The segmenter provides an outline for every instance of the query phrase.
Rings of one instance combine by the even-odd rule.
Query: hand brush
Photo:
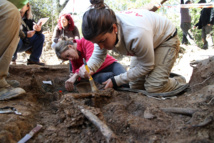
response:
[[[88,72],[89,76],[89,81],[91,86],[92,92],[98,91],[98,88],[96,86],[92,77],[89,73],[90,72],[89,67],[88,67],[86,62],[84,58],[83,57],[83,61],[87,72]]]

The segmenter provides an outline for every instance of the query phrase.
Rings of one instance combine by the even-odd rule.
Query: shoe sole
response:
[[[11,94],[10,96],[6,96],[2,97],[0,95],[0,101],[8,100],[22,95],[26,93],[24,89],[23,91],[20,92],[22,93],[17,93],[19,94],[15,93]]]
[[[150,93],[144,90],[133,89],[127,88],[119,88],[116,90],[122,91],[126,91],[138,93],[141,93],[147,96],[158,97],[169,97],[177,95],[189,87],[189,84],[185,84],[185,85],[181,87],[169,92],[159,93]]]

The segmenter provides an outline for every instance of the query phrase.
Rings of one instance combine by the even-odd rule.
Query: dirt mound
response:
[[[0,142],[10,143],[17,142],[34,128],[38,123],[44,127],[28,142],[45,143],[54,142],[58,143],[77,142],[126,142],[135,143],[148,142],[152,143],[161,142],[191,143],[200,142],[214,142],[214,93],[213,89],[214,83],[213,77],[214,65],[214,57],[193,63],[193,73],[190,82],[190,88],[183,94],[179,96],[166,99],[154,98],[150,98],[140,94],[128,92],[120,92],[112,89],[108,90],[101,90],[95,93],[77,93],[77,91],[69,93],[64,89],[64,83],[69,74],[69,69],[67,65],[44,66],[44,67],[37,66],[13,65],[10,68],[10,75],[8,79],[16,79],[21,83],[21,87],[25,89],[27,93],[24,95],[14,99],[6,101],[1,101],[0,108],[8,106],[14,107],[23,115],[9,114],[0,114]],[[52,84],[44,84],[43,81],[51,81]]]

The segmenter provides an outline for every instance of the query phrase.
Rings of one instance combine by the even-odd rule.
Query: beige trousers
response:
[[[178,36],[176,36],[165,42],[155,49],[155,66],[153,70],[147,75],[144,76],[133,82],[130,82],[130,87],[134,89],[146,89],[147,92],[156,93],[166,92],[171,91],[178,88],[179,87],[184,84],[182,84],[180,83],[173,78],[169,78],[169,75],[173,66],[173,65],[177,58],[180,47],[180,42]],[[134,67],[137,64],[136,57],[132,57],[131,62],[130,68]]]
[[[15,5],[6,0],[0,0],[0,32],[1,30],[0,39],[0,88],[5,87],[9,86],[8,85],[5,79],[8,73],[10,63],[13,55],[17,47],[19,40],[19,30],[21,22],[21,17],[19,12]]]

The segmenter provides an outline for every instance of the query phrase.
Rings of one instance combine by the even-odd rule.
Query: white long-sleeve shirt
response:
[[[116,14],[118,25],[118,42],[112,50],[123,55],[136,56],[138,61],[139,61],[136,66],[125,73],[119,75],[114,77],[116,82],[118,86],[135,80],[140,77],[141,77],[151,71],[154,67],[155,60],[154,55],[154,49],[158,47],[162,43],[166,41],[169,37],[173,35],[176,29],[174,25],[167,19],[153,12],[145,10],[132,10],[134,11],[129,11]],[[88,66],[89,66],[91,70],[96,71],[102,64],[105,58],[107,53],[107,49],[100,49],[96,43],[95,46],[94,51],[88,62]]]

